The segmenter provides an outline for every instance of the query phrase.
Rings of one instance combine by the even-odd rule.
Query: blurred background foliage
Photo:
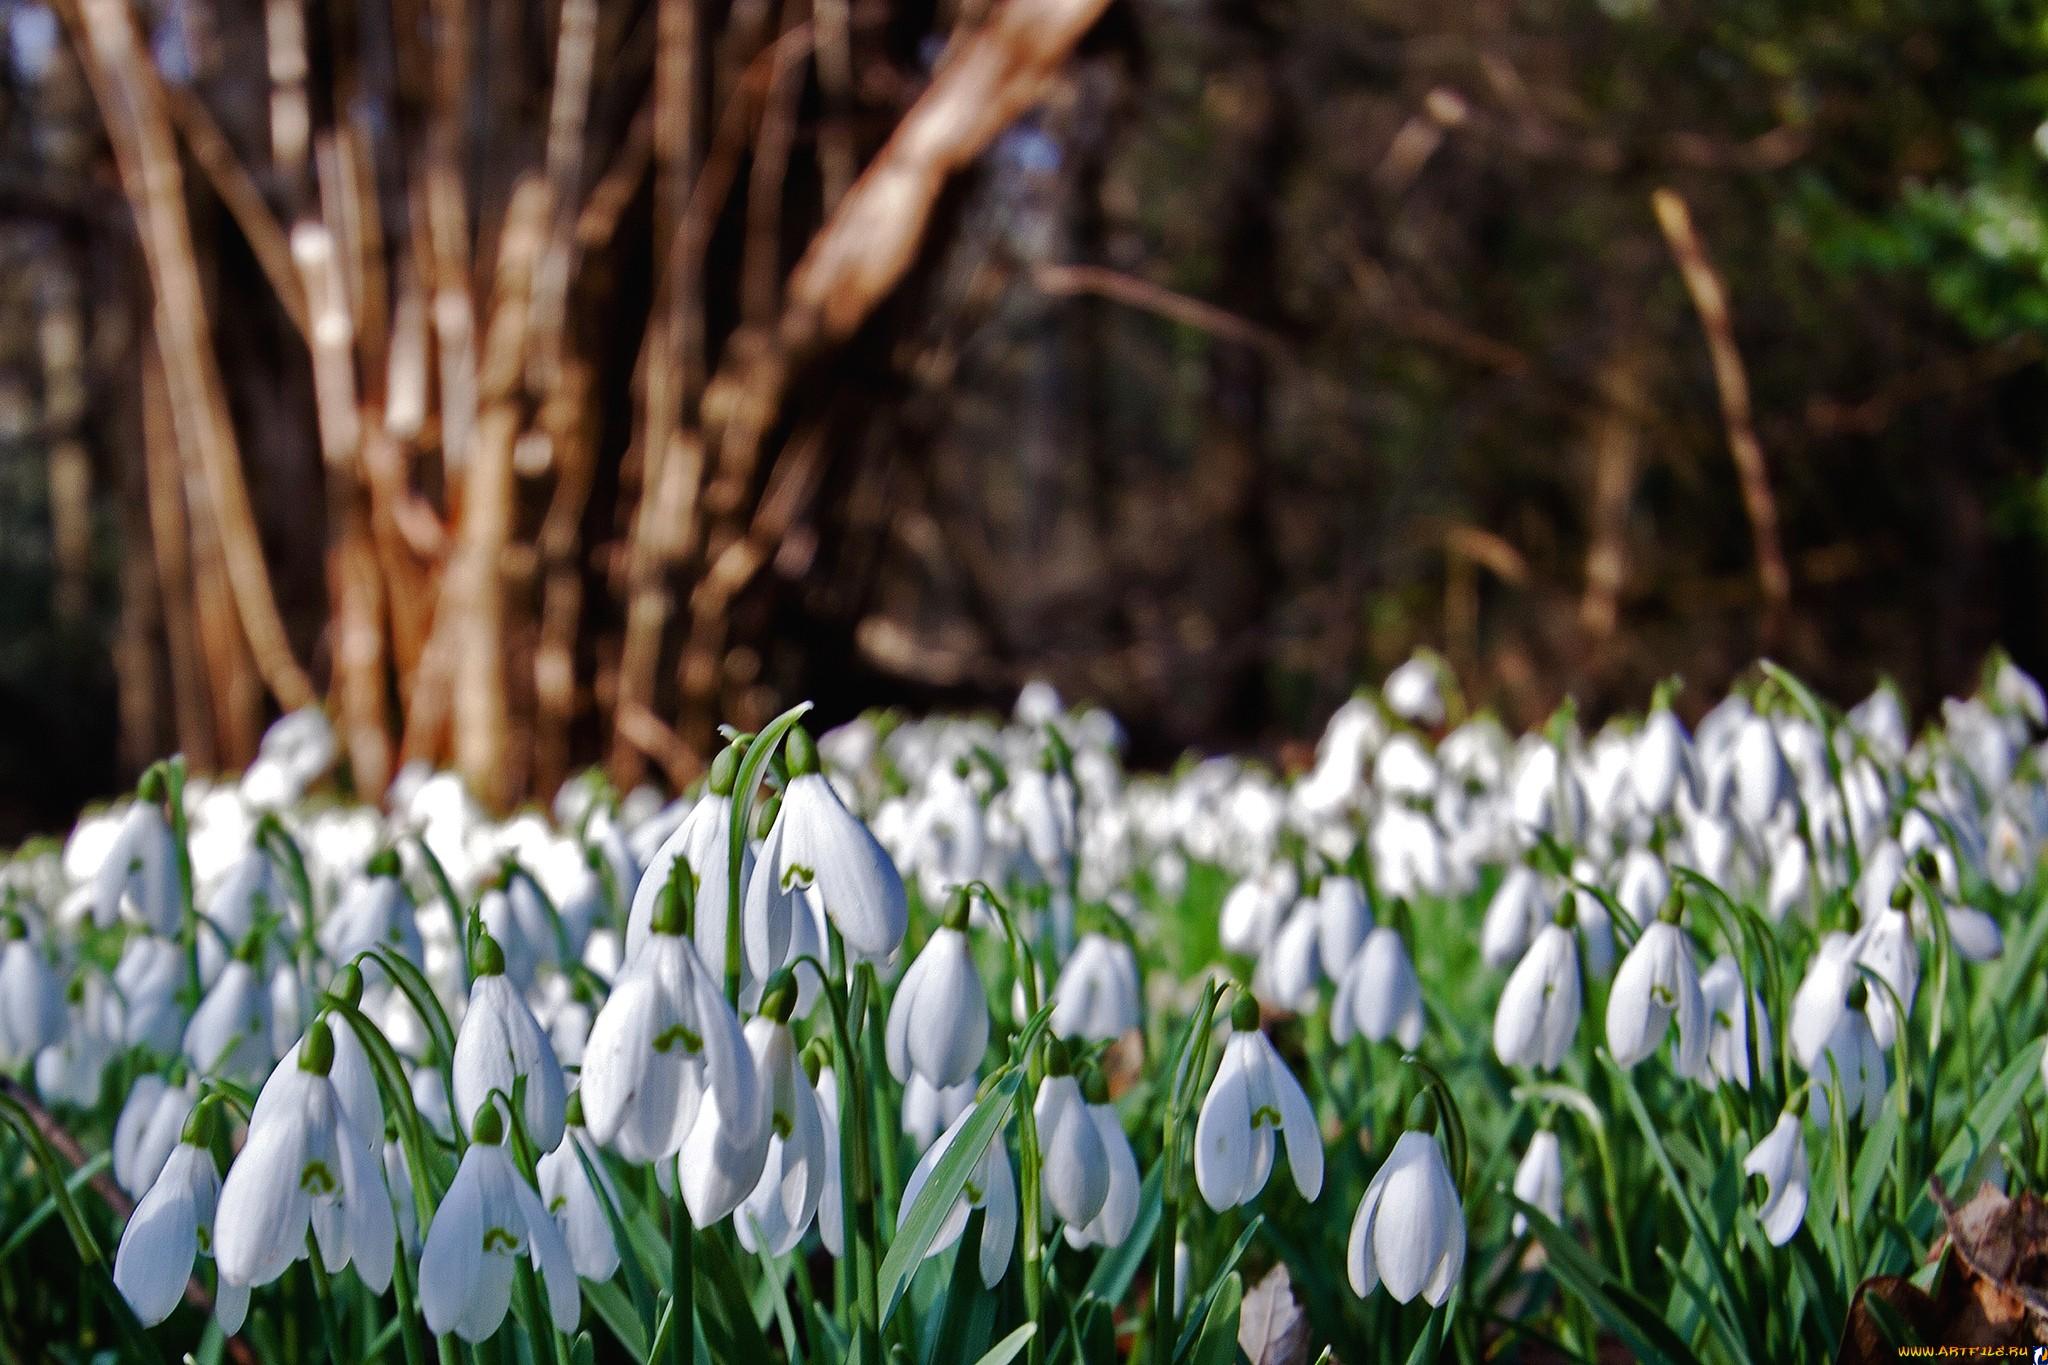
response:
[[[870,704],[996,704],[1034,675],[1117,709],[1146,761],[1195,745],[1287,750],[1353,688],[1424,644],[1446,655],[1476,701],[1525,723],[1573,692],[1598,715],[1674,673],[1714,689],[1764,651],[1845,696],[1890,675],[1920,704],[1967,682],[1994,641],[2041,667],[2048,480],[2042,365],[2048,286],[2048,11],[2011,0],[1494,0],[1448,7],[1393,0],[398,0],[4,0],[9,45],[0,116],[0,832],[46,826],[174,745],[205,766],[238,763],[280,704],[332,697],[362,786],[409,757],[454,762],[501,804],[547,788],[578,762],[687,780],[720,718],[755,724],[790,697],[817,696],[828,721]],[[203,413],[180,407],[179,345],[211,352],[214,408],[244,481],[268,584],[224,547]],[[204,316],[181,320],[160,234],[181,213]],[[152,208],[130,152],[158,133],[184,178]],[[300,687],[245,629],[256,590],[271,597]],[[337,388],[316,382],[322,298],[343,318]],[[127,67],[91,45],[126,18],[142,41]]]

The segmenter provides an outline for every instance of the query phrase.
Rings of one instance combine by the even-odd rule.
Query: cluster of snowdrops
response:
[[[1313,1347],[1350,1362],[1543,1351],[1591,1361],[1614,1342],[1643,1360],[1829,1358],[1858,1284],[1872,1274],[1939,1275],[1942,1191],[2036,1183],[2047,1167],[2026,1103],[2042,1059],[2037,874],[2048,821],[2042,689],[2003,657],[1917,734],[1888,687],[1843,713],[1767,663],[1687,729],[1663,687],[1646,710],[1585,734],[1569,708],[1521,737],[1461,705],[1441,663],[1420,655],[1334,715],[1305,774],[1217,757],[1154,776],[1125,771],[1114,719],[1028,687],[1010,718],[869,716],[812,738],[801,707],[728,744],[698,788],[673,799],[577,778],[543,811],[492,819],[450,774],[408,769],[377,807],[342,799],[331,730],[317,712],[286,716],[239,778],[205,780],[167,760],[123,800],[0,866],[0,1114],[14,1135],[0,1266],[34,1235],[67,1236],[101,1297],[76,1308],[78,1328],[133,1358],[461,1361],[1305,1360]],[[51,1133],[94,1154],[75,1174]]]

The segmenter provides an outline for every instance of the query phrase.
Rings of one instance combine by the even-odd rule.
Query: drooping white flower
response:
[[[971,1079],[958,1085],[942,1089],[934,1087],[914,1071],[904,1089],[901,1128],[920,1152],[928,1149],[938,1136],[975,1099],[976,1083]]]
[[[939,1254],[958,1240],[968,1223],[972,1209],[980,1208],[985,1215],[977,1257],[982,1280],[991,1289],[1000,1282],[1008,1266],[1018,1229],[1017,1191],[1007,1150],[999,1133],[990,1142],[934,1236],[926,1256]],[[977,1102],[970,1102],[939,1136],[916,1164],[907,1180],[899,1209],[899,1230],[937,1166],[977,1110]]]
[[[1768,1069],[1773,1050],[1769,1014],[1755,992],[1747,990],[1739,967],[1733,958],[1721,955],[1701,977],[1701,991],[1706,1013],[1708,1067],[1696,1077],[1710,1088],[1717,1083],[1730,1083],[1747,1090],[1751,1082],[1749,1034],[1752,1011],[1756,1021],[1758,1037],[1756,1053]]]
[[[186,1027],[181,1047],[184,1056],[201,1075],[219,1077],[250,1085],[260,1082],[272,1066],[272,1003],[268,988],[249,961],[239,956],[224,967],[220,977],[206,993]]]
[[[425,951],[417,924],[416,909],[401,877],[397,856],[385,849],[373,858],[365,874],[349,882],[333,911],[321,924],[318,933],[322,949],[334,962],[345,963],[374,947],[394,952],[417,966],[425,965]]]
[[[1315,902],[1302,901],[1260,953],[1253,977],[1253,990],[1258,997],[1278,1009],[1299,1012],[1312,1008],[1324,971],[1319,949],[1319,923]]]
[[[1360,884],[1352,877],[1332,875],[1323,879],[1314,901],[1317,926],[1317,948],[1323,971],[1334,974],[1352,961],[1374,927],[1375,921],[1369,899]]]
[[[620,1265],[620,1256],[604,1204],[607,1200],[615,1211],[626,1207],[583,1123],[579,1093],[571,1093],[562,1143],[538,1159],[536,1171],[540,1195],[562,1233],[576,1276],[598,1282],[610,1280]],[[592,1184],[590,1172],[595,1170],[598,1183]]]
[[[180,1138],[194,1104],[194,1093],[184,1085],[172,1086],[154,1072],[138,1076],[121,1111],[112,1136],[112,1167],[117,1185],[132,1197],[139,1198],[151,1187]]]
[[[1689,939],[1674,921],[1661,918],[1645,928],[1616,973],[1608,998],[1606,1032],[1609,1050],[1619,1066],[1632,1067],[1655,1051],[1674,1019],[1677,1026],[1677,1050],[1673,1067],[1681,1077],[1697,1076],[1705,1064],[1707,1038],[1705,1005]]]
[[[938,1089],[960,1084],[973,1078],[986,1049],[989,1027],[988,1004],[965,929],[968,914],[966,894],[955,892],[942,926],[935,930],[899,983],[888,1015],[885,1038],[886,1059],[892,1075],[902,1083],[915,1071]]]
[[[1402,938],[1395,929],[1384,925],[1374,928],[1338,978],[1330,1019],[1333,1039],[1341,1045],[1358,1033],[1374,1043],[1393,1037],[1404,1049],[1412,1049],[1420,1043],[1425,1025],[1424,1003],[1420,983]]]
[[[1919,954],[1908,915],[1900,908],[1886,908],[1856,934],[1856,961],[1890,987],[1871,991],[1868,1008],[1872,1031],[1880,1047],[1890,1048],[1904,1022],[1900,1017],[1900,1009],[1910,1014],[1917,991],[1920,971]]]
[[[1142,1023],[1141,985],[1136,957],[1126,943],[1101,933],[1083,934],[1061,971],[1052,993],[1054,1008],[1049,1027],[1054,1035],[1096,1041],[1114,1041]]]
[[[1314,1200],[1322,1185],[1324,1155],[1314,1113],[1305,1091],[1257,1025],[1256,1005],[1247,997],[1240,997],[1218,1071],[1200,1110],[1195,1137],[1196,1183],[1206,1202],[1217,1212],[1248,1203],[1263,1189],[1272,1168],[1277,1134],[1284,1139],[1293,1180],[1304,1199]]]
[[[1363,1299],[1382,1283],[1397,1302],[1406,1303],[1420,1295],[1439,1308],[1448,1298],[1463,1268],[1467,1236],[1461,1202],[1439,1145],[1427,1132],[1404,1131],[1364,1194],[1350,1231],[1347,1272],[1352,1290]]]
[[[749,1039],[759,1036],[758,1065],[767,1102],[769,1132],[759,1178],[734,1215],[735,1231],[743,1249],[782,1256],[794,1249],[815,1217],[829,1176],[824,1115],[786,1022],[793,1005],[794,988],[785,981],[769,988],[764,1014],[748,1022]]]
[[[59,1039],[37,1055],[35,1069],[36,1089],[45,1099],[89,1108],[98,1102],[105,1068],[123,1046],[119,1002],[104,976],[90,969],[80,972],[66,987],[66,1024]]]
[[[122,1038],[129,1045],[165,1055],[177,1051],[186,1030],[186,1008],[180,994],[188,978],[187,958],[176,942],[147,933],[133,933],[126,941],[112,978],[118,995]]]
[[[821,1242],[829,1254],[836,1259],[842,1257],[845,1249],[841,1176],[839,1111],[836,1079],[831,1067],[825,1066],[820,1069],[815,1088],[823,1130],[825,1174],[816,1217]]]
[[[1064,1235],[1070,1245],[1079,1248],[1091,1245],[1107,1249],[1123,1246],[1135,1226],[1140,1206],[1142,1180],[1134,1153],[1114,1106],[1109,1103],[1099,1077],[1091,1078],[1086,1107],[1101,1142],[1108,1169],[1107,1190],[1099,1213],[1085,1224],[1068,1223]]]
[[[1032,1111],[1040,1150],[1045,1213],[1071,1226],[1086,1226],[1099,1215],[1109,1192],[1109,1159],[1076,1077],[1067,1070],[1064,1049],[1053,1047],[1054,1060],[1039,1087]]]
[[[1277,861],[1260,874],[1241,881],[1226,895],[1220,908],[1218,925],[1221,944],[1226,951],[1247,955],[1259,953],[1278,930],[1294,902],[1298,886],[1298,878],[1291,864]]]
[[[348,1125],[330,1075],[336,1050],[328,1023],[317,1020],[259,1123],[252,1121],[246,1142],[223,1181],[216,1226],[216,1256],[222,1280],[245,1289],[269,1283],[305,1254],[309,1227],[330,1273],[352,1263],[365,1286],[380,1294],[391,1279],[396,1238],[394,1216],[381,1165]]]
[[[202,1130],[175,1144],[163,1167],[131,1214],[117,1249],[113,1274],[115,1285],[144,1327],[153,1326],[167,1318],[181,1300],[199,1254],[212,1252],[216,1209],[222,1183]],[[225,1332],[236,1331],[246,1307],[246,1292],[223,1283],[217,1306]]]
[[[909,918],[902,880],[893,862],[864,823],[846,809],[829,782],[818,770],[815,746],[800,726],[791,731],[784,751],[790,776],[783,793],[779,816],[761,848],[754,877],[748,883],[746,919],[767,922],[770,897],[803,886],[815,886],[829,917],[854,955],[867,960],[886,959],[902,942]]]
[[[1522,1159],[1518,1164],[1512,1187],[1516,1197],[1542,1212],[1554,1223],[1561,1223],[1564,1175],[1559,1142],[1554,1131],[1544,1127],[1533,1135]],[[1512,1220],[1511,1231],[1518,1238],[1528,1230],[1527,1216],[1517,1211]]]
[[[166,938],[177,934],[182,911],[175,839],[158,801],[160,785],[128,806],[123,814],[117,832],[91,884],[91,909],[94,922],[102,927],[110,926],[124,907],[141,925]]]
[[[0,920],[0,1068],[13,1070],[59,1039],[64,1025],[64,989],[48,958],[29,937],[21,917],[10,909]]]
[[[1654,707],[1636,738],[1630,760],[1629,777],[1638,802],[1646,813],[1655,817],[1669,812],[1682,785],[1696,800],[1700,780],[1689,735],[1667,703]]]
[[[477,942],[470,998],[458,1031],[452,1061],[454,1099],[458,1115],[479,1113],[494,1090],[511,1100],[520,1081],[525,1081],[520,1117],[527,1136],[538,1150],[550,1150],[559,1144],[564,1124],[566,1084],[553,1048],[522,994],[505,971],[505,957],[493,936],[486,932]]]
[[[1730,760],[1733,780],[1732,802],[1735,813],[1753,830],[1763,829],[1781,803],[1796,795],[1796,785],[1773,723],[1764,716],[1752,714],[1741,722],[1735,734]]]
[[[437,1335],[450,1332],[474,1344],[496,1332],[508,1309],[518,1256],[528,1256],[545,1288],[550,1320],[559,1332],[574,1331],[580,1310],[580,1292],[569,1246],[538,1194],[523,1178],[504,1146],[503,1120],[494,1100],[478,1113],[472,1138],[457,1173],[429,1226],[420,1265],[419,1302],[430,1330]]]
[[[1507,1066],[1527,1065],[1547,1070],[1558,1067],[1571,1047],[1581,1012],[1581,982],[1573,930],[1562,922],[1545,925],[1509,977],[1494,1015],[1493,1042],[1496,1055]]]
[[[748,1132],[756,1128],[761,1104],[756,1071],[738,1021],[684,929],[680,891],[658,908],[649,936],[625,967],[592,1026],[585,1046],[582,1073],[583,1106],[592,1138],[634,1162],[664,1160],[681,1150],[709,1093],[717,1091],[720,1103]]]
[[[1743,1161],[1744,1173],[1764,1178],[1767,1193],[1757,1215],[1772,1246],[1783,1246],[1797,1234],[1807,1207],[1809,1186],[1809,1169],[1799,1105],[1782,1113],[1772,1131],[1756,1144]]]
[[[1532,940],[1550,919],[1550,907],[1546,902],[1541,877],[1533,868],[1519,863],[1508,870],[1490,901],[1482,921],[1480,942],[1482,959],[1488,967],[1503,968],[1521,960]]]
[[[625,955],[630,961],[648,936],[661,896],[680,859],[695,878],[693,936],[701,959],[722,978],[725,966],[729,902],[729,848],[733,803],[731,792],[739,764],[738,752],[727,748],[714,763],[707,790],[649,860],[634,891],[627,921]],[[755,981],[761,981],[781,963],[790,946],[792,908],[788,897],[776,896],[757,906],[747,902],[742,918],[742,968]],[[755,867],[753,847],[749,842],[742,851],[740,886],[751,886]]]
[[[1430,726],[1441,725],[1445,714],[1440,661],[1426,653],[1418,652],[1392,671],[1383,684],[1382,695],[1388,707],[1395,715],[1415,723]]]

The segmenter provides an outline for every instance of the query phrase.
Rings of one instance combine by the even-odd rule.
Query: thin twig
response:
[[[1682,196],[1662,187],[1651,195],[1655,215],[1699,316],[1709,349],[1732,461],[1736,467],[1744,505],[1753,533],[1758,578],[1765,604],[1763,635],[1767,646],[1777,641],[1790,595],[1790,577],[1780,540],[1778,518],[1762,447],[1757,439],[1747,378],[1736,342],[1725,289],[1709,258]]]

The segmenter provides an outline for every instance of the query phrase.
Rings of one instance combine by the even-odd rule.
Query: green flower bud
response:
[[[783,754],[790,778],[816,774],[820,771],[819,758],[815,742],[803,726],[799,724],[791,727],[784,744]]]
[[[324,1015],[313,1021],[299,1050],[298,1063],[300,1070],[325,1077],[331,1073],[336,1049],[331,1028]]]

